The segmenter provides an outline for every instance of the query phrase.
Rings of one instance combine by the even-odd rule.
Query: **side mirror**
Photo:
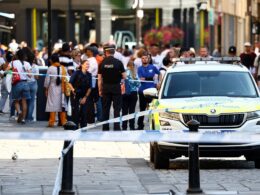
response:
[[[146,98],[157,99],[158,97],[158,92],[156,88],[147,88],[149,89],[145,89],[143,92],[143,93]]]

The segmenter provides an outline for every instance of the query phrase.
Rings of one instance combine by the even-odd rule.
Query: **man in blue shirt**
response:
[[[141,85],[138,92],[139,96],[139,101],[140,111],[143,111],[147,108],[148,104],[152,101],[149,99],[144,97],[143,90],[150,88],[156,88],[156,85],[154,81],[154,77],[157,73],[158,76],[160,74],[158,69],[152,64],[149,64],[150,58],[149,59],[149,54],[146,52],[144,52],[141,58],[142,64],[143,65],[138,68],[138,75],[141,81]],[[138,129],[141,130],[144,128],[144,117],[142,116],[138,118]]]

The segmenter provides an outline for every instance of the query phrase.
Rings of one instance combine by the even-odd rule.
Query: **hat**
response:
[[[67,52],[71,50],[70,45],[68,43],[64,43],[62,46],[62,50],[63,52]]]
[[[244,46],[249,46],[250,48],[251,44],[250,42],[246,42],[245,41]]]
[[[228,53],[234,53],[235,55],[236,51],[236,47],[234,46],[230,46],[228,50]]]
[[[113,44],[105,44],[103,47],[103,48],[105,51],[108,50],[115,50],[115,45]]]

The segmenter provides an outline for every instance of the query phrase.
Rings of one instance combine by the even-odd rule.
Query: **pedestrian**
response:
[[[136,73],[135,66],[133,62],[134,61],[129,61],[127,65],[126,75],[127,75],[125,82],[125,92],[123,95],[122,113],[123,117],[125,115],[134,113],[138,97],[137,98],[138,90],[138,89],[140,85],[139,79]],[[129,122],[129,126],[130,130],[135,130],[135,119],[130,119]],[[128,121],[126,120],[127,121],[123,121],[122,128],[124,130],[126,130]]]
[[[33,114],[35,106],[35,99],[37,94],[38,86],[37,81],[39,77],[39,69],[37,63],[38,62],[35,56],[36,55],[28,48],[26,47],[22,49],[25,50],[27,50],[27,61],[30,63],[31,67],[31,71],[32,75],[31,77],[27,77],[27,81],[30,89],[30,95],[31,97],[28,101],[27,99],[28,110],[26,118],[26,122],[30,122],[29,123],[34,121]]]
[[[190,49],[188,48],[182,47],[180,50],[179,56],[180,55],[179,57],[182,58],[190,58],[191,57],[190,54]]]
[[[12,87],[12,98],[15,104],[15,108],[18,114],[18,117],[17,122],[25,125],[25,121],[27,113],[27,100],[31,98],[30,95],[30,89],[27,80],[28,77],[30,77],[29,73],[31,72],[31,65],[26,61],[25,60],[25,52],[21,49],[17,51],[16,56],[17,59],[11,62],[10,64],[13,71],[13,77],[14,79],[14,74],[18,75],[15,83],[13,79]]]
[[[155,88],[156,86],[157,85],[153,82],[158,82],[154,80],[156,74],[158,78],[159,73],[160,74],[158,69],[152,64],[149,64],[150,59],[149,56],[148,52],[144,52],[141,59],[142,59],[142,66],[138,68],[138,75],[141,81],[145,81],[140,83],[142,84],[141,85],[138,92],[139,97],[139,101],[140,111],[144,111],[147,107],[148,105],[151,101],[151,99],[146,98],[143,93],[143,90],[150,88]],[[138,130],[142,130],[144,127],[144,117],[142,116],[141,115],[138,119]]]
[[[163,80],[165,74],[168,69],[172,66],[173,62],[172,63],[171,58],[169,54],[169,52],[166,56],[166,57],[163,58],[163,64],[159,70],[160,72],[159,81],[159,85],[160,87]]]
[[[212,55],[214,57],[221,57],[221,48],[222,47],[218,46],[213,50]]]
[[[59,113],[61,125],[63,125],[67,122],[66,116],[67,106],[67,102],[65,97],[66,83],[65,79],[67,75],[67,72],[64,66],[62,66],[59,62],[59,55],[56,53],[51,56],[50,62],[51,64],[47,71],[47,75],[57,75],[55,76],[46,76],[44,84],[45,90],[45,94],[47,98],[46,108],[46,112],[50,112],[48,127],[54,127],[56,119],[56,112],[58,112]]]
[[[75,70],[73,60],[71,56],[71,48],[69,44],[70,43],[63,43],[60,53],[60,55],[59,60],[61,65],[65,67],[69,75],[72,75],[73,71]]]
[[[206,47],[200,47],[199,52],[199,57],[203,58],[207,58],[211,57],[209,54],[208,48]]]
[[[81,64],[81,53],[79,49],[76,49],[72,50],[73,65],[75,70],[78,70]]]
[[[142,62],[141,58],[144,52],[146,52],[146,50],[142,48],[140,48],[137,53],[137,57],[134,61],[135,68],[136,72],[141,65],[142,67]]]
[[[5,60],[3,56],[2,58],[2,54],[0,50],[0,77],[2,81],[1,84],[1,92],[0,109],[0,114],[3,114],[3,110],[5,106],[6,101],[9,94],[6,88],[5,81],[6,83],[6,74],[5,72],[7,68],[8,64]]]
[[[252,51],[251,44],[250,42],[246,42],[244,45],[244,52],[240,54],[241,63],[249,69],[251,73],[257,81],[257,73],[254,66],[254,61],[256,57],[256,54]]]
[[[115,50],[115,46],[110,44],[106,44],[105,46],[104,44],[104,51],[105,57],[103,61],[100,66],[98,73],[98,81],[99,95],[103,97],[103,109],[102,107],[103,113],[103,118],[102,116],[103,121],[105,121],[109,119],[110,110],[111,104],[113,101],[114,115],[115,118],[120,116],[120,112],[122,107],[122,102],[121,87],[120,82],[121,84],[121,79],[125,79],[126,75],[124,67],[122,62],[114,57]],[[120,130],[120,126],[119,123],[114,123],[114,130]],[[104,124],[103,127],[103,131],[108,131],[109,129],[109,124]]]
[[[192,47],[189,49],[190,55],[191,58],[195,58],[196,56],[196,52],[194,48]]]
[[[87,119],[88,123],[90,123],[90,124],[95,122],[95,113],[94,102],[95,104],[98,100],[98,92],[97,81],[98,65],[97,61],[94,55],[96,48],[94,47],[89,46],[85,48],[85,53],[88,58],[89,65],[88,72],[91,74],[92,78],[92,84],[91,89],[92,87],[91,93],[89,99],[89,104],[87,108],[87,114],[88,112]]]
[[[12,39],[8,46],[10,50],[10,51],[15,52],[16,52],[19,46],[15,39]]]
[[[162,59],[160,55],[160,50],[159,45],[155,44],[152,44],[150,48],[151,57],[152,61],[152,64],[159,70],[162,64]]]
[[[78,70],[73,73],[69,81],[71,90],[71,98],[72,114],[72,118],[73,122],[77,125],[78,129],[80,127],[82,128],[87,126],[87,114],[88,116],[87,108],[89,105],[89,101],[91,101],[90,96],[92,84],[92,77],[90,73],[88,71],[90,65],[88,60],[83,60]]]
[[[12,100],[11,95],[11,79],[12,75],[10,71],[10,67],[11,68],[9,64],[13,59],[14,61],[14,55],[11,51],[7,51],[5,55],[5,60],[0,58],[0,64],[2,64],[0,67],[0,68],[3,72],[0,75],[2,79],[1,87],[1,91],[0,108],[0,113],[4,113],[3,112],[7,99],[9,94],[9,100],[10,114],[15,115],[15,107]],[[12,105],[13,103],[13,107]]]
[[[99,91],[98,88],[98,84],[96,89],[97,91],[97,100],[94,101],[95,105],[95,110],[96,110],[95,114],[97,119],[97,121],[102,121],[102,97],[99,96],[98,91]],[[99,46],[95,43],[91,43],[90,46],[91,47],[94,49],[94,56],[96,60],[98,65],[98,69],[99,69],[102,62],[104,58],[103,55],[101,55],[98,49]],[[92,84],[93,86],[93,83]]]
[[[255,59],[254,64],[255,69],[256,67],[257,79],[257,84],[260,89],[260,55],[258,55]]]

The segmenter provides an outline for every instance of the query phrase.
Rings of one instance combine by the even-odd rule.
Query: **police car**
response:
[[[144,95],[154,99],[150,105],[150,109],[167,109],[167,112],[158,113],[154,113],[149,116],[150,128],[154,130],[168,130],[172,131],[177,130],[188,130],[187,122],[193,119],[200,121],[199,132],[214,132],[227,131],[231,132],[240,131],[249,131],[260,132],[260,96],[258,88],[252,76],[246,67],[237,62],[238,58],[198,59],[193,59],[182,60],[185,62],[178,63],[168,70],[165,75],[159,91],[153,88],[144,90]],[[199,145],[200,149],[200,157],[237,157],[244,155],[247,160],[251,160],[255,162],[255,167],[260,168],[260,143],[240,144],[232,144],[204,143]],[[150,144],[150,160],[154,165],[155,168],[169,168],[169,159],[188,155],[188,143],[182,143],[154,142]]]

